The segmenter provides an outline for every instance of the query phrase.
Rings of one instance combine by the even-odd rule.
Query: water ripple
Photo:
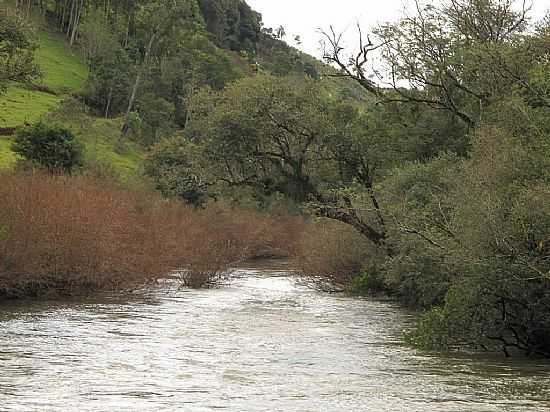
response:
[[[21,302],[2,307],[0,314],[0,409],[4,411],[209,411],[218,409],[232,411],[378,411],[499,411],[521,412],[550,410],[550,364],[528,363],[461,355],[444,356],[420,353],[402,344],[401,336],[415,318],[392,303],[317,293],[289,278],[287,266],[264,265],[239,269],[232,283],[220,289],[205,291],[181,290],[168,280],[163,288],[136,293],[132,296],[109,296],[74,302]]]

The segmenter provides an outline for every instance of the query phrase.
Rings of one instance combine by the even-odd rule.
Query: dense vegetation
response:
[[[43,117],[43,123],[20,130],[13,150],[52,172],[76,170],[65,163],[75,153],[79,173],[154,188],[169,200],[165,205],[155,196],[154,207],[132,200],[140,213],[121,218],[120,224],[159,232],[154,226],[163,227],[168,238],[158,241],[170,249],[175,235],[160,216],[158,222],[146,213],[164,209],[170,219],[180,219],[172,210],[182,208],[178,232],[189,232],[194,223],[206,241],[191,246],[165,254],[175,258],[168,266],[159,261],[154,276],[169,268],[211,264],[215,267],[184,272],[200,274],[196,287],[218,276],[231,260],[288,247],[286,252],[297,252],[300,270],[324,288],[344,287],[355,293],[388,293],[425,313],[410,341],[420,346],[439,349],[472,348],[550,357],[550,18],[532,22],[524,5],[508,0],[447,0],[423,6],[396,22],[380,26],[368,37],[363,32],[359,50],[345,50],[337,32],[324,34],[326,66],[284,44],[284,29],[263,28],[261,17],[240,0],[136,0],[120,2],[73,0],[40,1],[25,0],[5,9],[0,20],[0,85],[4,94],[15,86],[56,95],[71,92],[65,103]],[[40,40],[46,35],[33,32],[34,26],[66,36],[65,48],[82,57],[90,73],[85,83],[60,90],[41,80]],[[0,211],[0,275],[38,271],[22,263],[40,262],[41,279],[49,279],[51,269],[36,256],[51,256],[54,251],[20,258],[18,272],[6,253],[17,242],[9,222],[32,220],[48,228],[47,215],[19,214],[31,200],[5,193],[21,201],[3,205]],[[36,177],[4,176],[9,183],[21,179],[33,193],[45,185],[85,185],[95,197],[97,183],[40,175]],[[280,243],[267,234],[281,224]],[[69,265],[62,277],[74,272],[94,273]],[[264,223],[234,227],[241,219]],[[44,234],[16,231],[29,239]],[[62,241],[85,238],[77,231]],[[232,206],[219,213],[220,202],[231,202]],[[256,240],[237,241],[241,238],[257,232]],[[236,247],[226,254],[218,251],[229,244]],[[44,210],[56,199],[43,197]],[[307,225],[290,214],[311,218]],[[55,223],[61,228],[77,220],[72,220]],[[106,239],[115,235],[105,228]]]

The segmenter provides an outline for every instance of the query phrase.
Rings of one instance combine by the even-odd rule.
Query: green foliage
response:
[[[40,87],[34,87],[19,83],[9,83],[5,94],[0,96],[0,127],[16,127],[28,123],[33,123],[37,121],[46,113],[55,109],[64,98],[58,92],[74,92],[82,86],[87,75],[87,71],[84,63],[80,57],[69,50],[63,37],[46,32],[41,32],[38,36],[38,47],[35,60],[43,74]]]
[[[12,146],[12,150],[25,159],[45,168],[52,173],[62,172],[69,173],[76,168],[82,166],[82,147],[71,132],[65,128],[47,125],[44,123],[40,122],[35,125],[21,130],[17,134],[15,140]]]
[[[201,11],[207,26],[208,31],[212,34],[217,44],[221,47],[237,51],[243,51],[254,52],[260,34],[261,16],[250,8],[244,1],[236,0],[198,0]]]
[[[28,27],[23,20],[15,16],[11,16],[6,13],[0,13],[0,94],[4,93],[9,82],[29,82],[40,77],[40,71],[35,61],[34,52],[36,48],[36,44]]]
[[[426,350],[447,350],[451,349],[449,342],[449,332],[450,332],[445,309],[439,307],[435,307],[423,314],[416,329],[406,335],[406,341],[413,345]]]
[[[84,94],[89,105],[97,108],[106,117],[118,114],[125,110],[129,96],[131,80],[135,75],[135,71],[128,53],[117,44],[111,48],[103,49],[94,55],[90,60],[90,76],[88,80]]]
[[[348,289],[349,293],[356,295],[363,295],[384,293],[388,290],[386,286],[384,277],[376,267],[370,267],[365,269],[364,269],[362,273],[352,279]]]
[[[140,96],[136,104],[136,108],[139,114],[141,122],[141,126],[139,130],[139,142],[145,146],[153,144],[157,142],[163,137],[167,136],[173,132],[174,124],[173,116],[174,112],[174,106],[166,100],[151,93]]]
[[[205,203],[209,196],[208,190],[208,186],[198,174],[199,171],[194,158],[196,150],[193,144],[179,137],[175,137],[161,142],[153,147],[145,162],[145,173],[152,178],[155,183],[156,187],[164,196],[173,197],[177,197],[195,206],[200,206]]]
[[[128,183],[137,181],[142,175],[143,161],[145,157],[143,148],[138,144],[130,140],[124,143],[125,150],[121,154],[117,149],[120,131],[122,124],[122,119],[105,119],[93,117],[86,113],[86,108],[76,100],[67,100],[55,111],[48,114],[45,119],[48,123],[61,124],[70,129],[84,146],[84,172],[99,176],[106,175]]]
[[[248,185],[267,195],[278,192],[303,202],[308,196],[326,188],[340,189],[348,186],[357,174],[357,163],[362,156],[371,156],[373,164],[379,152],[366,150],[372,136],[356,135],[353,131],[359,131],[362,124],[358,111],[351,106],[330,101],[314,80],[298,76],[282,78],[261,75],[236,82],[221,92],[206,90],[193,97],[192,104],[191,122],[186,130],[188,135],[202,146],[204,156],[211,163],[213,172],[221,180],[226,180],[233,185]]]
[[[7,89],[5,94],[0,97],[0,127],[16,127],[28,123],[32,123],[38,121],[44,113],[56,108],[62,100],[62,97],[35,90],[30,90],[12,83]]]
[[[546,136],[539,134],[541,129],[529,129],[533,134],[512,135],[519,132],[515,125],[510,132],[492,125],[477,129],[469,159],[443,157],[423,165],[412,165],[402,170],[386,182],[394,197],[403,192],[402,209],[393,209],[396,224],[394,237],[399,240],[398,254],[387,261],[384,272],[385,282],[409,304],[429,308],[436,305],[421,321],[411,340],[421,346],[439,349],[468,346],[492,350],[503,350],[508,356],[518,351],[531,355],[550,356],[550,314],[547,309],[550,295],[550,250],[547,241],[550,231],[550,163],[545,147]],[[534,111],[524,106],[523,111]]]
[[[0,170],[8,169],[14,166],[16,161],[16,156],[11,149],[12,139],[0,138]]]

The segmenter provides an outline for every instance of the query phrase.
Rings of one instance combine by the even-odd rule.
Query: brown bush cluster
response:
[[[0,178],[0,298],[34,296],[51,293],[60,294],[71,294],[97,290],[117,289],[144,284],[177,270],[186,286],[201,287],[210,284],[226,272],[232,263],[270,251],[284,250],[290,254],[296,248],[299,230],[304,225],[298,217],[276,217],[216,205],[205,210],[196,211],[176,201],[170,201],[145,191],[124,189],[116,184],[84,177],[53,177],[40,174],[2,174]]]
[[[334,221],[320,218],[317,222],[308,226],[302,233],[296,261],[300,272],[303,276],[323,288],[336,288],[348,285],[354,277],[360,273],[364,265],[376,257],[378,253],[369,242],[350,226]]]

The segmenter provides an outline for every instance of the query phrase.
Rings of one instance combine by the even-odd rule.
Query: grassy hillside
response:
[[[106,174],[113,175],[123,180],[130,180],[140,172],[145,154],[143,147],[130,141],[125,142],[123,150],[117,147],[123,118],[111,119],[97,118],[86,114],[78,105],[69,102],[60,109],[46,116],[48,121],[59,123],[73,132],[85,148],[85,161],[87,168],[99,174]]]
[[[75,91],[81,88],[86,80],[88,74],[86,65],[82,58],[76,52],[72,52],[62,35],[48,32],[40,32],[39,37],[40,47],[36,53],[37,60],[44,74],[43,84],[58,92],[70,92]]]
[[[0,170],[12,167],[14,165],[16,158],[14,153],[10,149],[11,144],[13,139],[4,138],[0,137]]]
[[[89,116],[79,109],[77,101],[62,105],[63,100],[82,88],[87,78],[87,69],[85,63],[78,53],[71,50],[62,35],[48,32],[40,32],[38,36],[40,44],[36,57],[44,76],[39,85],[32,86],[12,84],[5,95],[0,96],[0,128],[18,127],[26,123],[32,123],[45,116],[49,121],[58,122],[72,130],[85,147],[85,160],[88,166],[98,173],[106,173],[115,175],[125,180],[130,179],[139,172],[143,158],[143,149],[131,143],[127,143],[122,153],[116,147],[121,124],[120,119],[100,119]],[[0,169],[12,168],[17,157],[10,149],[13,137],[0,136]]]
[[[15,127],[27,122],[32,122],[37,120],[45,113],[56,107],[63,98],[63,95],[76,91],[82,87],[87,77],[87,68],[81,57],[71,51],[61,35],[42,31],[39,35],[39,42],[40,46],[36,54],[36,58],[44,75],[41,81],[42,91],[34,90],[32,86],[28,87],[26,85],[14,84],[9,87],[7,94],[0,96],[0,127]]]
[[[35,90],[31,90],[21,85],[13,84],[8,89],[7,93],[0,97],[0,127],[6,128],[19,126],[27,122],[31,123],[39,119],[45,113],[53,109],[62,101],[62,97]]]

